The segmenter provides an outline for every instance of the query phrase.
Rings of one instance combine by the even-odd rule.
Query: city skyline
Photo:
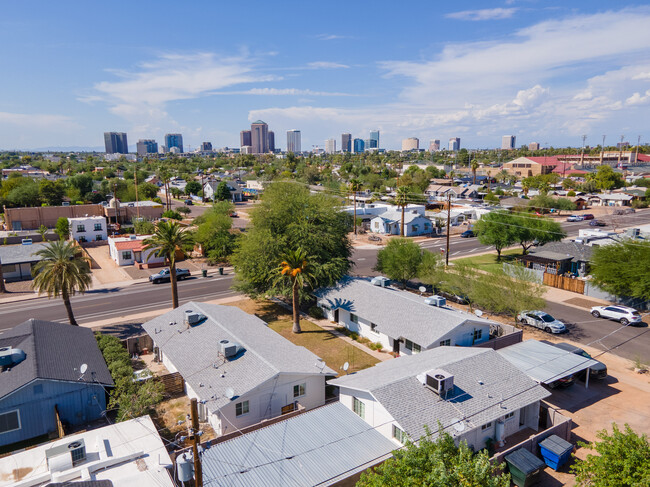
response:
[[[163,27],[170,2],[162,0],[156,9],[117,0],[109,12],[94,4],[82,9],[62,9],[44,1],[8,3],[3,10],[0,58],[11,74],[1,80],[4,93],[11,93],[0,106],[0,149],[37,149],[47,147],[103,147],[103,132],[128,133],[132,141],[155,139],[168,132],[182,133],[187,147],[197,148],[208,139],[216,147],[237,147],[241,127],[261,118],[281,134],[295,127],[301,130],[303,147],[320,146],[325,139],[348,133],[367,142],[366,134],[378,128],[383,138],[379,147],[398,151],[404,138],[423,139],[461,137],[465,148],[498,148],[501,135],[512,134],[522,146],[541,139],[550,146],[581,146],[581,135],[588,134],[587,145],[598,146],[604,133],[613,144],[622,134],[633,145],[639,135],[646,144],[650,135],[646,113],[650,100],[650,34],[645,27],[650,19],[650,6],[579,0],[566,7],[564,2],[508,1],[506,7],[476,1],[459,4],[418,4],[418,17],[436,22],[436,29],[412,29],[411,9],[397,9],[391,2],[379,1],[370,12],[363,5],[345,4],[348,15],[340,17],[335,7],[323,13],[319,26],[311,22],[316,6],[299,4],[290,22],[277,7],[263,2],[218,5],[199,1],[183,6],[180,13],[194,21],[177,24],[172,36]],[[217,34],[209,26],[215,16],[225,19],[247,18],[246,24],[224,20]],[[264,46],[253,43],[252,38],[265,38]],[[30,39],[21,35],[29,22]]]

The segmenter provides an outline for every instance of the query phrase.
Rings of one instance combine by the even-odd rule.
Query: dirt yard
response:
[[[162,402],[157,405],[152,418],[159,431],[161,436],[169,441],[175,441],[181,436],[187,436],[188,423],[188,419],[190,412],[190,400],[188,396],[184,396],[176,398],[169,399]],[[207,423],[200,423],[200,429],[203,433],[201,437],[201,443],[216,437],[215,433],[211,426]],[[188,442],[186,446],[190,446]],[[183,446],[180,442],[179,445]]]

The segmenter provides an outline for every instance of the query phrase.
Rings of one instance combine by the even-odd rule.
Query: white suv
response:
[[[610,306],[599,306],[591,308],[591,314],[598,319],[599,317],[613,319],[618,321],[623,325],[627,325],[631,323],[640,323],[642,320],[641,314],[635,309],[623,306],[614,305]]]

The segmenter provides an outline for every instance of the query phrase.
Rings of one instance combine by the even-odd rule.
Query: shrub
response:
[[[315,319],[324,319],[325,315],[321,307],[315,306],[311,306],[308,311],[309,316],[310,316]]]
[[[360,338],[359,337],[358,333],[354,332],[353,332],[349,335],[352,340],[356,341]]]
[[[179,212],[172,210],[168,210],[164,212],[163,211],[162,217],[165,218],[173,219],[178,220],[182,220],[183,218]]]

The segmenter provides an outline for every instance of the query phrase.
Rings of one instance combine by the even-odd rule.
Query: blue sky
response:
[[[0,149],[28,149],[57,146],[103,147],[103,131],[127,131],[131,146],[140,138],[154,138],[161,142],[165,132],[182,132],[187,147],[210,141],[216,147],[239,146],[239,132],[261,117],[276,134],[276,145],[286,148],[286,129],[301,129],[303,150],[324,145],[324,140],[348,132],[365,139],[371,129],[381,129],[381,147],[399,149],[402,138],[419,137],[421,147],[428,147],[429,140],[460,136],[463,148],[498,147],[502,134],[516,134],[518,146],[533,141],[556,146],[580,146],[582,133],[588,135],[587,144],[614,143],[624,134],[627,140],[650,142],[650,7],[643,2],[577,1],[434,2],[430,1],[227,2],[223,1],[3,1],[0,19]]]

